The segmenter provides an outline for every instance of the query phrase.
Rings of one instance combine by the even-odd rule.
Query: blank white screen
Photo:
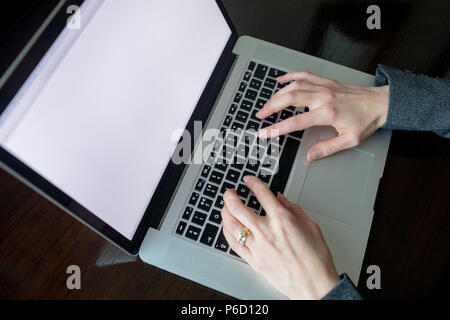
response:
[[[114,0],[103,2],[92,18],[82,28],[81,34],[58,65],[20,119],[2,143],[3,147],[126,237],[132,238],[172,153],[175,143],[170,138],[175,129],[184,128],[223,50],[231,32],[215,2],[211,0]],[[13,108],[20,107],[20,98]]]

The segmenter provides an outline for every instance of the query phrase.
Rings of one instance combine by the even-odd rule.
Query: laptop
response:
[[[220,214],[223,203],[222,195],[227,188],[235,188],[243,201],[259,215],[266,215],[254,195],[242,184],[242,177],[247,174],[256,175],[275,192],[281,192],[291,201],[300,205],[313,221],[319,224],[330,248],[339,273],[346,272],[354,282],[358,282],[371,225],[378,184],[383,172],[391,135],[390,131],[380,130],[359,146],[314,163],[306,161],[307,152],[317,141],[335,136],[336,132],[331,127],[315,127],[276,139],[275,147],[257,145],[254,130],[307,111],[307,107],[290,107],[261,122],[255,114],[281,86],[274,79],[287,72],[304,70],[348,83],[374,86],[374,76],[248,36],[239,37],[221,2],[209,0],[125,1],[86,0],[82,1],[60,1],[0,80],[0,160],[2,168],[44,196],[77,219],[131,255],[138,255],[144,262],[239,299],[286,299],[230,249],[223,235]],[[229,161],[239,153],[242,163]],[[276,159],[269,165],[263,161],[267,157]],[[253,129],[253,136],[244,133]]]

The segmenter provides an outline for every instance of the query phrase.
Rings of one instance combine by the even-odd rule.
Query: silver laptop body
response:
[[[321,228],[331,251],[339,273],[346,272],[354,282],[358,282],[373,216],[373,208],[379,182],[382,175],[390,141],[391,131],[380,130],[358,147],[342,152],[329,158],[310,164],[306,159],[307,151],[319,140],[337,135],[333,128],[317,127],[305,131],[284,193],[290,201],[298,203]],[[140,258],[145,262],[239,299],[281,299],[286,298],[274,289],[245,263],[240,260],[213,248],[190,240],[176,234],[176,227],[195,187],[195,183],[201,174],[201,165],[189,165],[172,200],[160,229],[150,229],[139,251]],[[341,81],[359,85],[374,86],[374,76],[248,36],[241,36],[236,44],[233,51],[237,56],[234,66],[206,125],[207,128],[219,128],[226,114],[250,61],[258,62],[281,70],[292,71],[304,70]]]

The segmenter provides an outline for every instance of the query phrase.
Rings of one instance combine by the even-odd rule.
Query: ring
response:
[[[237,240],[241,245],[245,245],[245,241],[246,241],[248,236],[250,232],[246,227],[242,228],[237,239]]]

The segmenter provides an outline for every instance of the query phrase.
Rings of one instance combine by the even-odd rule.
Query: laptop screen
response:
[[[65,29],[0,117],[0,143],[2,147],[128,239],[132,239],[164,171],[177,142],[172,136],[175,131],[185,127],[232,32],[216,3],[209,0],[149,0],[115,1],[89,0],[80,9],[79,28]]]

